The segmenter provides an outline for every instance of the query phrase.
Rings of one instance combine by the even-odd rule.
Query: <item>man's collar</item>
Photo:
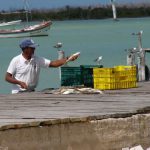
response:
[[[34,57],[34,54],[30,60],[28,60],[24,57],[22,53],[21,54],[21,59],[20,60],[24,63],[30,62],[33,61]]]

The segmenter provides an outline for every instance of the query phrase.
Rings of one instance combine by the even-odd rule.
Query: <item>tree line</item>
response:
[[[31,10],[32,13],[29,12],[29,20],[35,21],[44,20],[66,20],[85,19],[103,19],[112,18],[112,9],[110,5],[93,7],[92,6],[86,7],[72,7],[68,5],[66,7],[58,9],[35,9]],[[150,5],[148,5],[134,6],[130,7],[126,5],[122,6],[117,6],[117,14],[118,18],[122,18],[129,17],[127,18],[134,17],[146,17],[150,16]],[[0,13],[0,20],[3,21],[8,21],[13,20],[20,19],[24,21],[26,20],[26,16],[23,9],[21,10],[17,10],[8,12],[2,11]]]

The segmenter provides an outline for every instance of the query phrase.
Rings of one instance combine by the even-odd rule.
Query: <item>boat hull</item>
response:
[[[47,21],[47,22],[42,23],[38,25],[34,25],[27,28],[25,28],[17,30],[0,30],[0,38],[15,38],[13,37],[17,38],[24,37],[28,37],[43,36],[47,36],[49,35],[48,32],[52,23],[51,21]]]
[[[13,25],[20,24],[21,22],[21,20],[15,20],[17,21],[13,21],[0,23],[0,27],[10,26]]]

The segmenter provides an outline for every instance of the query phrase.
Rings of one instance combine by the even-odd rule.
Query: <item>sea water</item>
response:
[[[103,57],[101,64],[105,67],[112,67],[118,65],[126,65],[126,58],[127,52],[124,50],[138,46],[138,38],[136,35],[132,35],[132,33],[137,33],[142,30],[143,31],[142,40],[142,45],[145,49],[150,47],[150,18],[126,18],[124,19],[119,19],[119,21],[113,21],[112,19],[96,20],[84,20],[62,21],[54,21],[49,32],[49,36],[43,37],[33,37],[34,41],[40,45],[36,50],[36,55],[42,56],[48,59],[53,60],[58,59],[58,50],[53,47],[56,43],[61,42],[63,45],[61,49],[65,51],[65,55],[68,56],[76,52],[81,52],[80,57],[75,61],[68,64],[69,66],[90,65],[97,65],[94,61],[99,55]],[[2,39],[1,37],[0,42],[0,77],[0,94],[5,94],[10,93],[11,85],[4,80],[7,69],[11,59],[15,56],[21,53],[19,46],[19,44],[22,38],[8,38]],[[38,91],[47,88],[59,88],[60,84],[59,68],[49,68],[47,69],[42,69],[40,75],[39,83],[37,89]],[[150,65],[150,57],[147,53],[146,59],[146,63]],[[33,24],[38,22],[32,22]]]

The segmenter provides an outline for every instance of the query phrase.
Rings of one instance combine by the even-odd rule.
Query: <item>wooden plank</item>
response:
[[[119,90],[114,90],[104,91],[104,94],[80,94],[64,95],[44,94],[44,92],[26,93],[19,94],[13,95],[9,94],[0,96],[0,125],[5,125],[5,124],[26,122],[49,119],[53,119],[57,118],[59,119],[77,117],[82,117],[97,116],[111,114],[120,114],[131,113],[136,112],[137,109],[140,109],[145,107],[150,106],[150,100],[149,102],[150,92],[149,93],[150,86],[150,82],[145,83],[140,83],[139,88]]]

